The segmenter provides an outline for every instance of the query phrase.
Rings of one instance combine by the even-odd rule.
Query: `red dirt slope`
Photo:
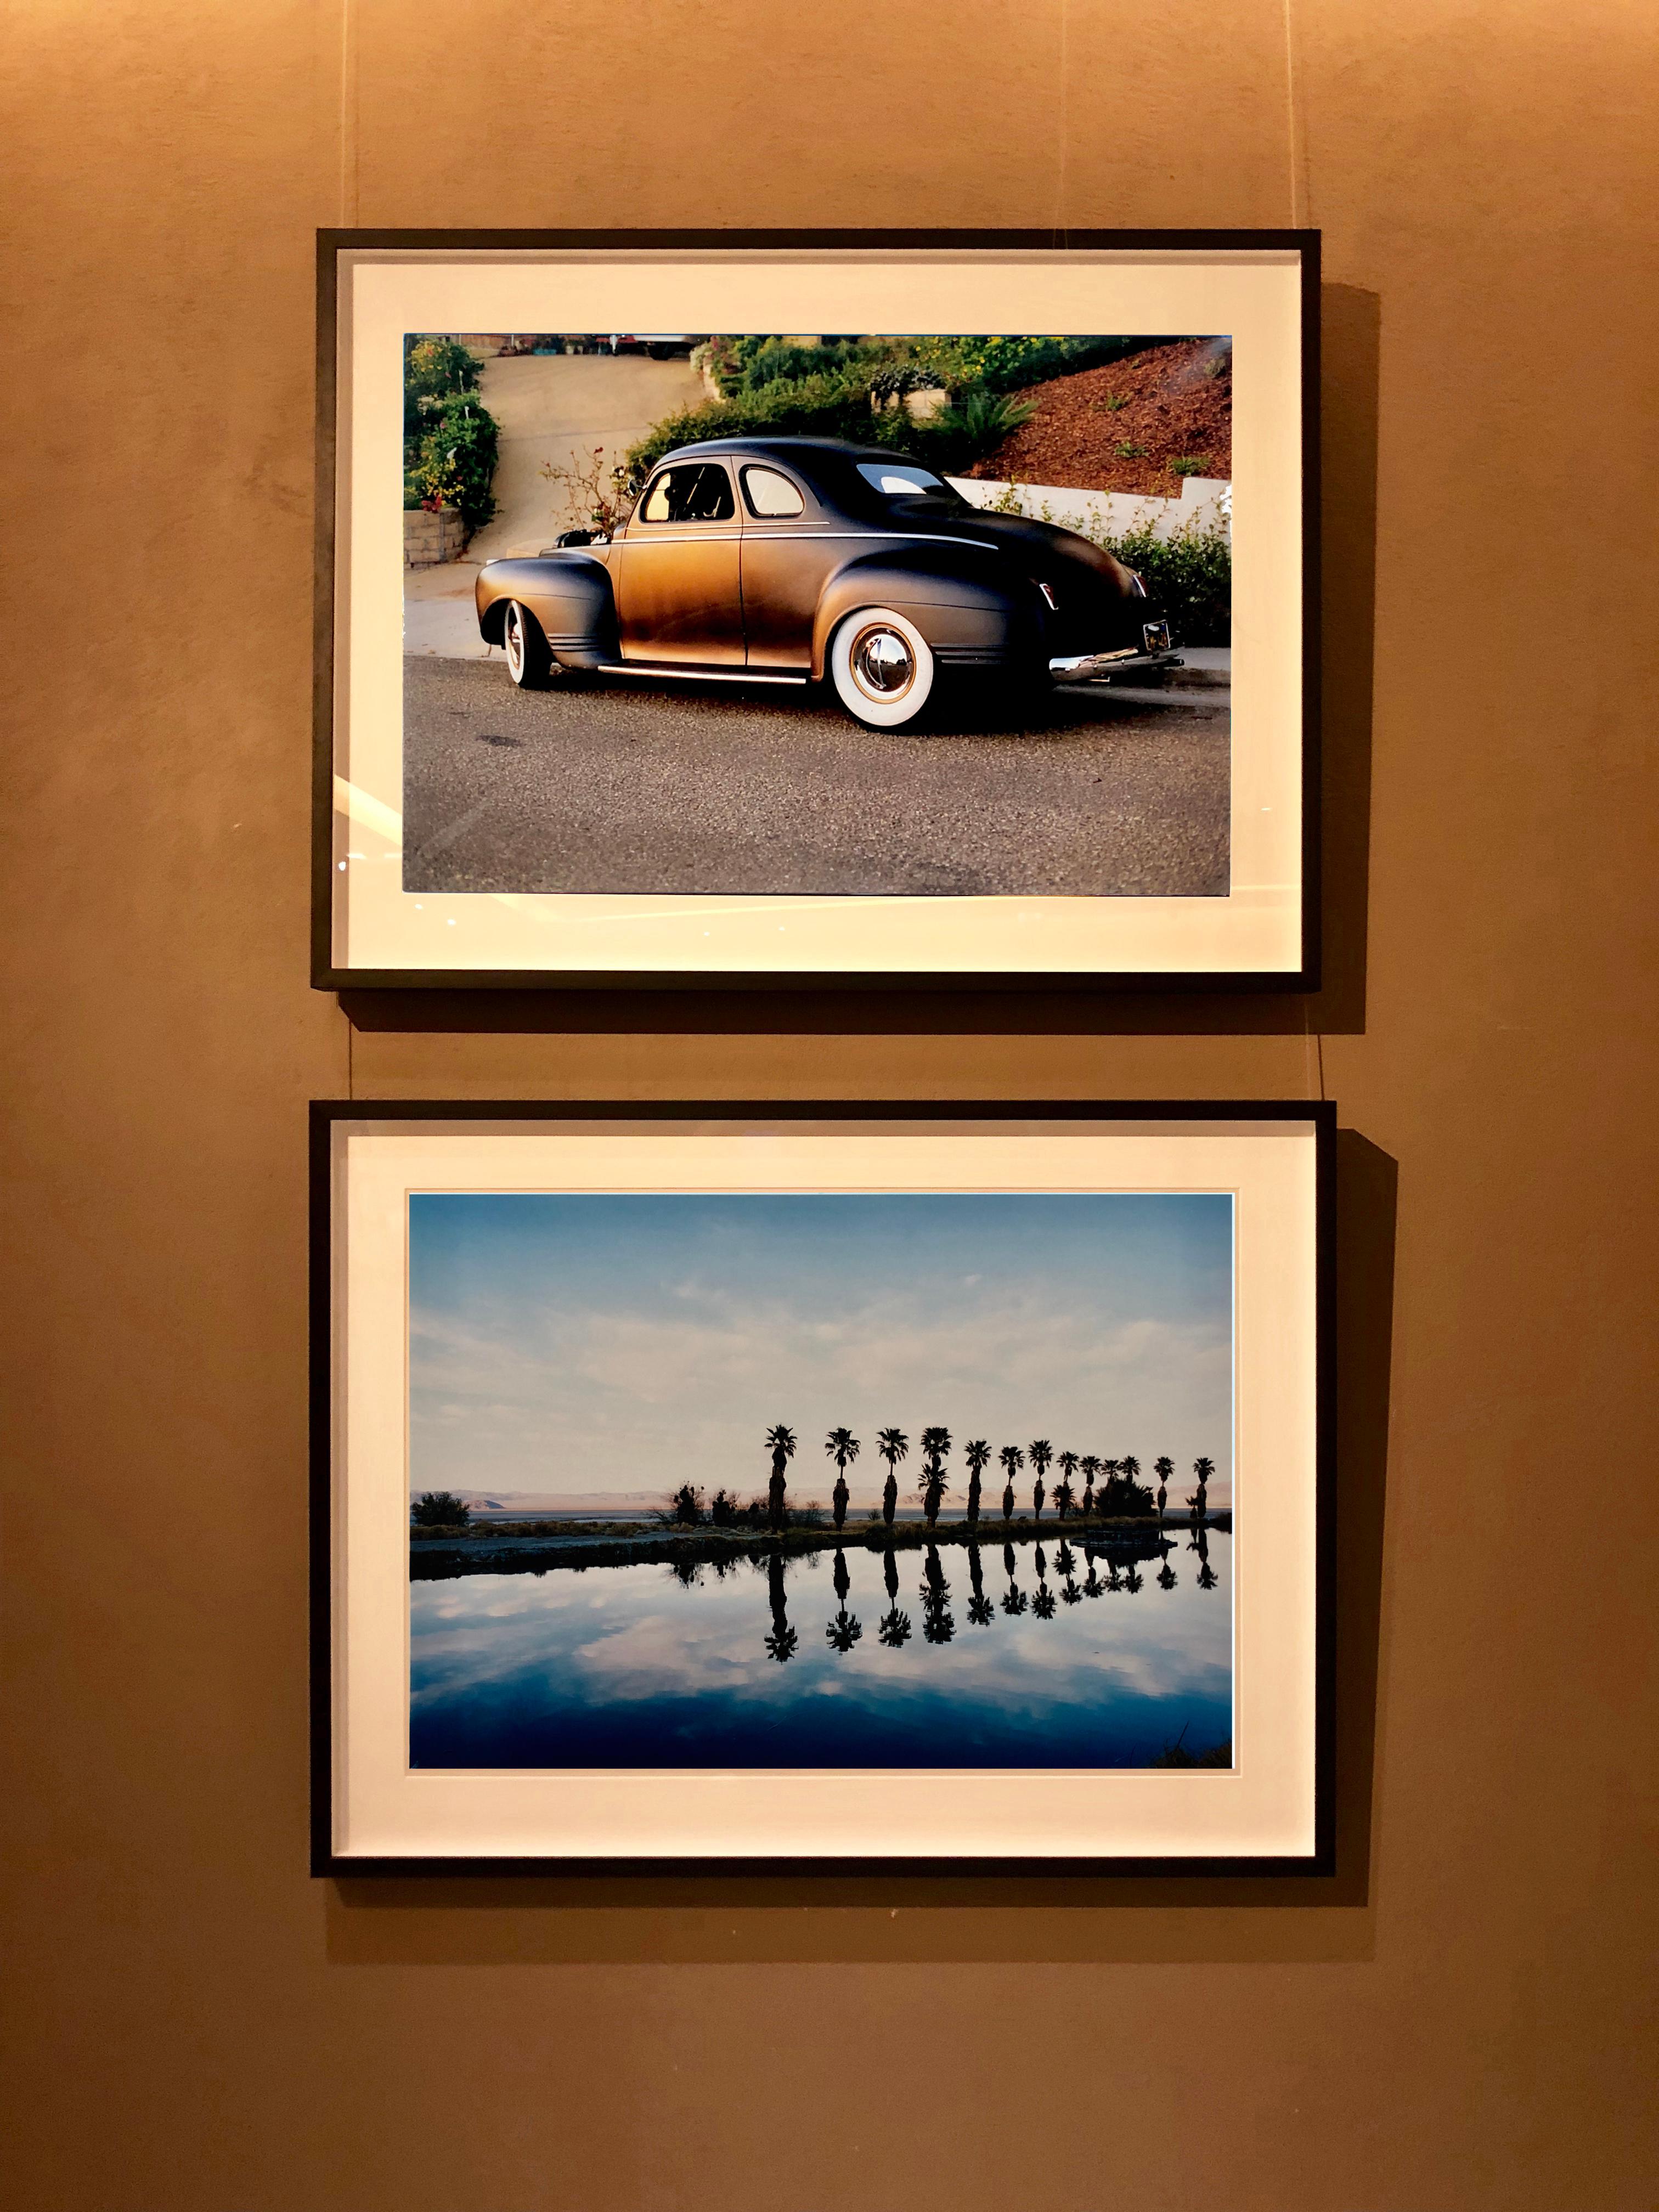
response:
[[[1197,459],[1205,465],[1193,474],[1231,478],[1231,350],[1228,340],[1194,339],[1158,347],[1112,364],[1040,383],[1017,396],[1036,405],[1036,416],[966,473],[975,478],[1176,497],[1182,483],[1170,465],[1178,459]],[[1125,445],[1142,450],[1126,455],[1115,450]]]

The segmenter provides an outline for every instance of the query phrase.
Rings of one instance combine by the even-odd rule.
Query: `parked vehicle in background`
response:
[[[1078,534],[1050,524],[975,508],[933,471],[896,452],[828,438],[720,439],[677,448],[656,466],[627,521],[611,538],[571,530],[540,555],[490,561],[479,571],[475,598],[483,638],[504,647],[511,680],[524,689],[546,688],[562,672],[794,685],[828,680],[851,715],[873,728],[914,724],[952,678],[1030,694],[1060,683],[1180,665],[1166,623],[1134,571]]]

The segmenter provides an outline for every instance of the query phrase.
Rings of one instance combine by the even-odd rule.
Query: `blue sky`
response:
[[[767,1195],[419,1194],[410,1204],[411,1486],[558,1497],[670,1488],[681,1480],[754,1492],[770,1472],[763,1431],[781,1419],[798,1431],[791,1494],[827,1498],[836,1473],[822,1446],[828,1428],[844,1422],[864,1443],[849,1478],[855,1507],[878,1492],[886,1470],[874,1451],[877,1428],[894,1424],[910,1434],[912,1484],[921,1427],[942,1422],[960,1444],[971,1436],[1142,1460],[1169,1452],[1184,1475],[1200,1452],[1216,1462],[1215,1503],[1226,1498],[1231,1474],[1231,1200],[1224,1194]]]

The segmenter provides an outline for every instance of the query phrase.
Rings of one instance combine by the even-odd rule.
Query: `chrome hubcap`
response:
[[[915,679],[915,661],[909,645],[899,633],[886,626],[876,626],[861,632],[854,642],[849,660],[855,679],[864,692],[885,702],[902,695]]]

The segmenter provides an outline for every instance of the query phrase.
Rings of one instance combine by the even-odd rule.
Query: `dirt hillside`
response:
[[[966,471],[970,477],[1076,489],[1178,496],[1182,478],[1172,464],[1198,460],[1203,466],[1183,473],[1231,479],[1231,350],[1226,340],[1196,339],[1157,347],[1121,362],[1036,385],[1017,395],[1038,410],[1031,420],[1009,435],[997,450]]]

